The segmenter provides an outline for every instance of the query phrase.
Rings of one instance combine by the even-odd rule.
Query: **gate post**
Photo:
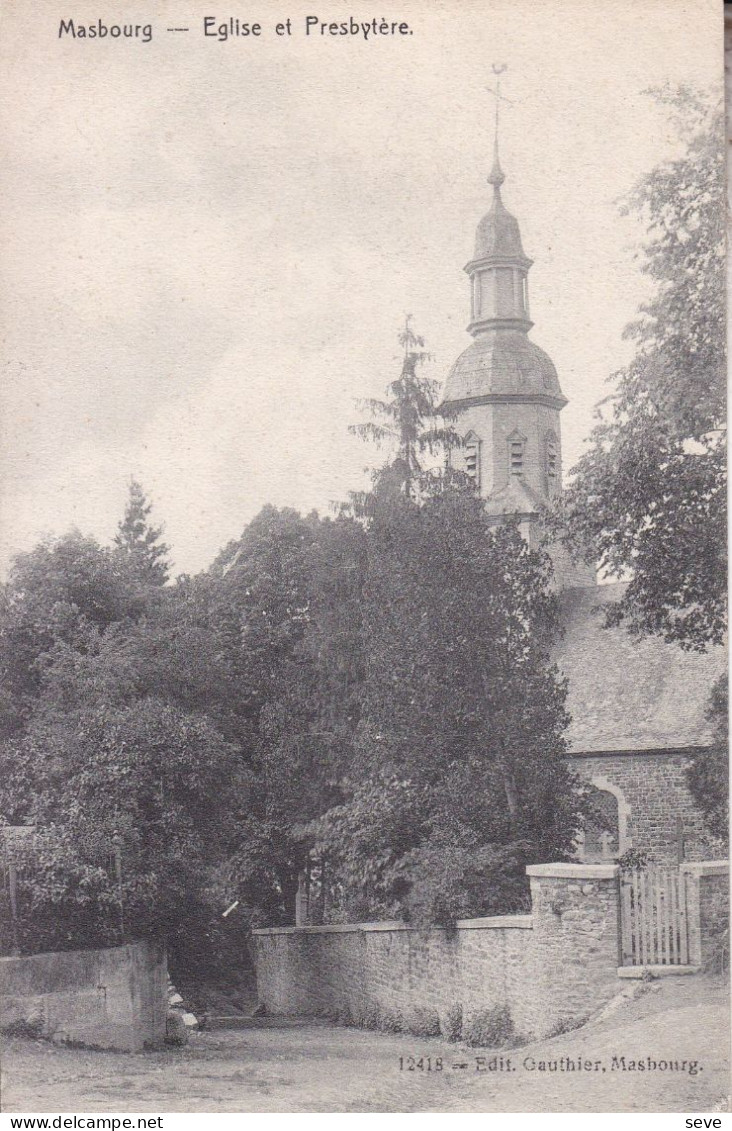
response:
[[[706,861],[702,862],[688,862],[681,865],[680,872],[686,890],[688,941],[689,946],[688,959],[689,965],[703,969],[714,957],[713,952],[718,939],[728,930],[729,916],[729,874],[730,866],[727,861]]]
[[[531,885],[537,1018],[535,1028],[537,1036],[544,1036],[587,1018],[617,993],[620,956],[620,919],[619,866],[604,864],[554,863],[530,866],[526,869]]]

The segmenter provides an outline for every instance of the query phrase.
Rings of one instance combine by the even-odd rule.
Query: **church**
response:
[[[643,854],[649,864],[710,859],[719,853],[686,786],[685,770],[691,752],[709,747],[713,735],[705,712],[712,685],[726,671],[725,650],[718,646],[702,654],[686,652],[656,636],[638,640],[621,627],[604,628],[603,605],[619,598],[623,584],[598,584],[595,568],[573,560],[563,546],[553,545],[550,551],[562,614],[562,635],[555,648],[555,661],[568,682],[569,746],[573,770],[594,788],[596,803],[605,816],[602,828],[587,829],[578,852],[584,862],[612,861],[632,850]],[[492,522],[516,515],[522,535],[535,548],[542,541],[542,512],[562,490],[561,412],[567,405],[555,366],[547,354],[531,340],[528,276],[532,261],[524,251],[518,221],[506,208],[501,193],[505,181],[496,142],[493,165],[487,179],[493,194],[491,206],[478,224],[473,255],[465,268],[469,278],[470,320],[467,329],[473,339],[448,372],[440,411],[464,441],[450,458],[472,479]]]

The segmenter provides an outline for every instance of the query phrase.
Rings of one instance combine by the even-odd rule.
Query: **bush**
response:
[[[590,1018],[586,1015],[575,1018],[564,1017],[559,1019],[547,1036],[551,1038],[571,1032],[585,1025]]]
[[[377,1003],[366,1005],[363,1013],[358,1017],[354,1019],[354,1023],[360,1027],[371,1030],[377,1030],[387,1032],[404,1032],[406,1027],[404,1019],[399,1011],[390,1012]]]
[[[630,848],[622,855],[617,858],[616,863],[625,871],[629,871],[643,869],[648,866],[648,857],[646,852],[642,850],[637,850]]]
[[[457,1041],[461,1038],[463,1022],[463,1008],[461,1003],[457,1002],[450,1005],[441,1019],[441,1031],[445,1038],[451,1041]]]
[[[463,1025],[463,1039],[468,1045],[476,1047],[505,1047],[516,1042],[516,1034],[512,1017],[507,1006],[501,1005],[489,1009],[479,1010],[472,1013],[468,1022]]]
[[[437,1011],[429,1008],[416,1007],[408,1013],[406,1020],[406,1027],[409,1032],[421,1037],[432,1037],[439,1036],[441,1032],[440,1020]]]

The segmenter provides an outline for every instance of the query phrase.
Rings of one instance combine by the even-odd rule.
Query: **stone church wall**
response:
[[[647,852],[649,862],[672,864],[678,861],[678,828],[683,832],[684,859],[694,861],[709,859],[719,855],[719,848],[707,832],[701,814],[695,805],[686,783],[685,772],[689,757],[683,752],[645,752],[635,753],[613,753],[572,756],[571,766],[577,773],[600,789],[607,789],[618,797],[619,821],[619,851],[621,855],[630,848]]]

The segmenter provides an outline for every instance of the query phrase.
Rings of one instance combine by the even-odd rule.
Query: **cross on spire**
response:
[[[499,131],[500,105],[502,101],[512,105],[511,101],[501,94],[500,86],[502,81],[500,77],[506,70],[508,65],[493,63],[492,70],[497,79],[495,89],[487,86],[486,90],[495,98],[495,123],[493,164],[487,180],[498,191],[506,179],[500,165],[499,154]]]

